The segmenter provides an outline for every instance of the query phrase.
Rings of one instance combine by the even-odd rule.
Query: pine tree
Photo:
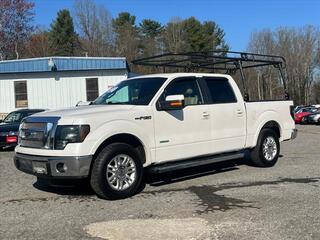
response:
[[[56,19],[51,25],[51,29],[49,34],[49,38],[50,50],[51,54],[57,56],[72,56],[74,55],[77,36],[74,30],[73,20],[71,16],[69,11],[65,9],[59,11]]]
[[[164,28],[159,22],[149,19],[143,19],[139,26],[139,29],[142,35],[147,38],[155,38],[159,36],[162,32]]]
[[[134,59],[138,56],[139,50],[139,41],[138,30],[135,24],[135,21],[136,17],[127,12],[121,12],[123,13],[119,13],[118,17],[114,19],[113,20],[113,29],[115,33],[115,38],[116,54],[119,56],[124,56],[130,61]]]

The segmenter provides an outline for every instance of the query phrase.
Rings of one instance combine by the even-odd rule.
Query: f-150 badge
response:
[[[149,116],[139,116],[141,117],[136,117],[135,120],[149,120],[153,117]]]

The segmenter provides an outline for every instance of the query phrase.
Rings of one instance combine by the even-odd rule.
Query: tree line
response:
[[[144,19],[138,23],[135,16],[127,12],[121,12],[114,19],[108,10],[102,5],[97,5],[94,0],[76,0],[71,10],[63,9],[58,12],[56,18],[48,29],[33,25],[34,13],[34,3],[29,0],[0,0],[0,60],[35,57],[54,56],[122,56],[127,58],[128,62],[134,59],[169,52],[177,53],[182,52],[229,50],[230,46],[226,43],[224,30],[214,21],[200,21],[194,17],[185,19],[175,18],[164,24],[152,19]],[[247,50],[255,53],[283,55],[287,61],[288,86],[290,94],[296,104],[320,103],[319,62],[320,36],[318,28],[310,26],[300,28],[288,28],[284,27],[274,30],[267,29],[253,32]],[[265,67],[246,72],[249,95],[254,99],[264,99],[273,98],[279,94],[281,87],[280,79],[272,67]],[[140,67],[136,67],[132,70],[150,74],[155,69]]]
[[[286,27],[280,27],[275,30],[266,29],[259,31],[253,32],[248,47],[248,51],[262,54],[281,55],[286,59],[286,68],[288,83],[288,89],[291,97],[295,103],[307,105],[309,104],[320,103],[320,73],[319,69],[320,57],[320,32],[318,28],[313,26],[305,26],[300,28]],[[276,71],[270,68],[261,68],[249,74],[251,96],[258,99],[265,98],[273,98],[275,93],[276,95],[280,87],[280,82],[276,75]]]
[[[167,52],[192,51],[206,51],[218,49],[223,49],[227,50],[229,48],[224,39],[225,33],[215,22],[211,21],[201,22],[193,17],[186,19],[182,19],[176,18],[164,25],[157,21],[150,19],[144,19],[139,23],[136,22],[136,17],[127,12],[120,12],[117,17],[113,18],[107,9],[102,5],[97,5],[94,0],[78,0],[74,1],[74,6],[72,10],[63,9],[58,12],[57,16],[48,29],[42,29],[32,25],[34,3],[28,0],[1,0],[0,5],[0,37],[1,41],[0,56],[3,59],[9,59],[31,57],[39,57],[52,55],[67,56],[126,56],[129,61],[137,57],[146,56]],[[17,33],[14,35],[10,34],[13,32]]]

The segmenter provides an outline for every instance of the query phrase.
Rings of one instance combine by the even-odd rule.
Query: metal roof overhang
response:
[[[74,71],[107,70],[115,70],[124,69],[130,71],[127,63],[126,58],[120,57],[109,58],[103,57],[46,57],[42,58],[35,58],[14,60],[0,61],[0,74],[21,73],[51,72],[54,71],[58,72],[63,71]]]

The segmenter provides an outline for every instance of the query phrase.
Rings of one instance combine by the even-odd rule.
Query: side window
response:
[[[225,103],[233,103],[237,102],[237,100],[233,90],[230,84],[229,83],[228,79],[224,78],[205,78],[205,81],[207,85],[211,99],[210,103],[214,104]]]
[[[87,97],[87,101],[91,101],[95,100],[98,96],[99,95],[98,84],[98,78],[87,78],[86,81],[86,89]]]
[[[161,100],[164,101],[166,97],[166,96],[173,95],[184,95],[185,100],[185,104],[186,106],[190,105],[194,105],[203,104],[203,101],[197,81],[193,78],[185,78],[178,80],[174,80],[173,82],[168,85],[163,94],[161,97]]]
[[[27,88],[27,82],[25,81],[15,81],[14,83],[15,101],[15,107],[17,108],[21,108],[28,107],[28,103]]]

